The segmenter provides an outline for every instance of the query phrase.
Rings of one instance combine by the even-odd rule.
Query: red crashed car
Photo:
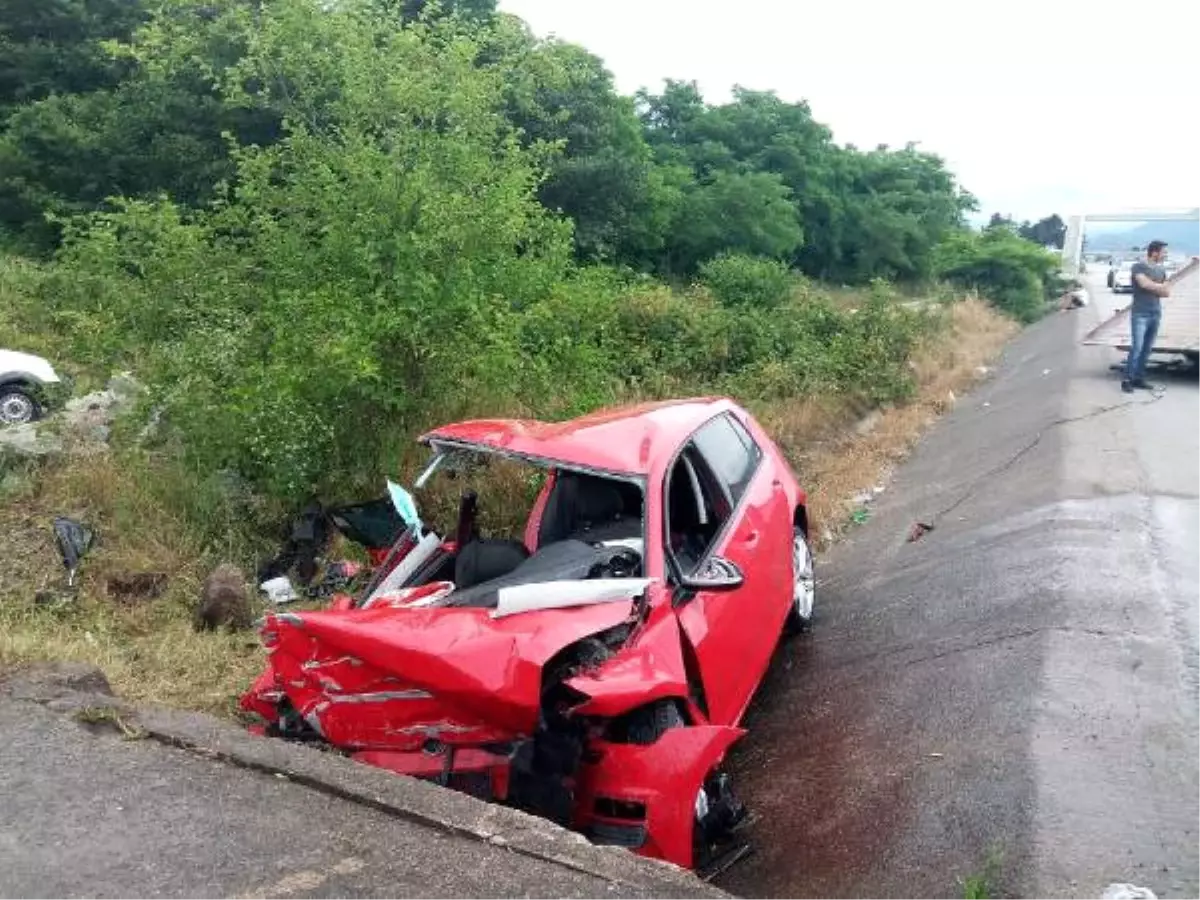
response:
[[[415,486],[418,491],[435,476],[454,476],[498,460],[528,464],[542,480],[521,540],[480,536],[477,495],[464,493],[453,534],[443,538],[416,521],[398,540],[368,594],[338,599],[328,611],[269,613],[261,628],[270,663],[241,702],[265,720],[264,733],[330,745],[363,762],[428,779],[551,818],[601,843],[621,845],[689,868],[729,853],[728,835],[745,815],[719,768],[726,750],[745,732],[737,726],[766,671],[781,632],[804,630],[812,620],[814,589],[805,496],[777,447],[748,413],[727,399],[698,399],[641,405],[556,424],[492,419],[449,425],[421,437],[434,456]]]

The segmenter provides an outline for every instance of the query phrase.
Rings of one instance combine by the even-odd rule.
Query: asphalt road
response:
[[[1164,896],[1197,896],[1200,886],[1198,849],[1197,646],[1200,430],[1196,377],[1162,376],[1166,393],[1123,395],[1109,366],[1116,352],[1079,345],[1079,339],[1117,304],[1099,280],[1089,308],[1051,316],[1017,338],[990,379],[933,429],[876,504],[871,519],[821,561],[819,618],[813,635],[785,647],[747,721],[750,731],[731,763],[740,792],[758,818],[751,831],[758,853],[726,876],[721,887],[756,896],[963,896],[969,878],[986,878],[989,895],[1096,897],[1112,882],[1133,882]],[[905,540],[918,520],[935,527],[916,543]]]
[[[298,745],[252,737],[237,725],[197,714],[127,706],[105,693],[102,676],[85,666],[0,671],[0,897],[678,897],[719,896],[718,892],[676,868],[638,858],[616,848],[599,848],[542,820]]]

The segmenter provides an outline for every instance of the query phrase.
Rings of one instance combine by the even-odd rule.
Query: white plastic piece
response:
[[[499,589],[497,606],[490,614],[492,618],[499,618],[524,612],[574,607],[631,600],[646,590],[652,580],[644,578],[598,579],[559,581],[512,586]]]
[[[1105,890],[1102,896],[1102,900],[1157,900],[1155,893],[1148,888],[1138,886],[1128,883],[1112,883]]]
[[[271,602],[277,605],[289,603],[298,600],[299,596],[287,576],[280,576],[261,583],[260,588],[264,591]]]
[[[442,543],[441,539],[435,532],[427,532],[418,542],[373,591],[364,604],[363,608],[370,607],[375,600],[386,593],[392,593],[398,590],[406,579],[420,566],[424,564],[436,551]]]

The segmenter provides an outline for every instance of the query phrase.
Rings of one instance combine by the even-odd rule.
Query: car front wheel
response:
[[[792,598],[787,617],[785,628],[788,634],[796,634],[809,630],[812,624],[815,602],[815,582],[813,556],[807,540],[801,529],[796,528],[793,535],[792,556],[792,569],[793,575]]]
[[[34,421],[39,416],[39,408],[35,399],[23,389],[11,387],[0,388],[0,425],[19,425]]]

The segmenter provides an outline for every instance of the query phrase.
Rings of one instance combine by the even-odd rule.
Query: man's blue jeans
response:
[[[1151,312],[1134,312],[1131,317],[1131,344],[1126,363],[1125,380],[1135,382],[1144,379],[1146,366],[1156,339],[1161,319],[1161,310]]]

